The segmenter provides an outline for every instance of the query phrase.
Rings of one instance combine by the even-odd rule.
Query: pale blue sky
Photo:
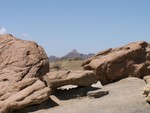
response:
[[[42,46],[43,46],[49,57],[51,55],[62,56],[71,50],[76,49],[80,52],[85,53],[98,52],[101,50],[106,49],[112,47],[117,47],[130,42],[135,41],[141,40],[145,40],[150,42],[150,0],[0,0],[0,27],[5,28],[7,33],[13,34],[15,36],[23,39],[35,41]]]

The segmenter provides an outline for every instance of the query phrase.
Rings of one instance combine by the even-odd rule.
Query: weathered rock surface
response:
[[[38,46],[35,42],[26,41],[22,40],[16,38],[11,35],[0,35],[0,112],[2,113],[6,113],[14,109],[19,109],[26,106],[34,104],[38,104],[44,101],[49,98],[50,89],[46,87],[45,83],[43,81],[47,72],[49,71],[49,64],[47,56],[42,47]]]
[[[99,79],[103,85],[116,81],[129,76],[142,78],[147,75],[150,75],[150,44],[146,42],[142,41],[138,41],[140,42],[134,42],[122,47],[113,49],[109,49],[105,51],[103,51],[99,53],[93,57],[85,61],[83,64],[85,70],[93,70],[95,74]]]
[[[47,81],[51,89],[55,89],[61,86],[67,85],[71,85],[86,86],[91,86],[92,84],[97,82],[98,80],[95,76],[93,72],[94,71],[86,71],[80,70],[82,71],[60,71],[47,73],[48,77],[48,81]]]
[[[146,75],[148,76],[144,76],[144,78],[143,78],[147,84],[150,84],[150,75]]]
[[[146,76],[145,75],[144,79],[147,84],[146,85],[144,89],[144,90],[143,94],[146,95],[147,98],[146,99],[147,102],[150,103],[150,75]]]

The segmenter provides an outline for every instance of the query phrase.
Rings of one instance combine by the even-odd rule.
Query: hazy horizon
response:
[[[37,0],[4,0],[0,0],[1,5],[0,10],[1,17],[0,18],[0,34],[7,33],[13,34],[16,37],[27,40],[31,40],[36,42],[44,48],[48,56],[54,55],[60,57],[64,55],[74,49],[80,52],[85,54],[92,53],[96,53],[102,50],[109,48],[118,47],[131,42],[135,41],[144,40],[150,42],[150,7],[150,0],[73,0],[43,0],[45,1]]]

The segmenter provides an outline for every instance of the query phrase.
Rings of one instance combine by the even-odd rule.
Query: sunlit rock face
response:
[[[134,42],[127,45],[123,46],[119,48],[115,48],[113,49],[111,48],[105,51],[103,51],[99,53],[93,57],[86,60],[83,64],[85,70],[93,70],[95,74],[101,82],[103,85],[114,82],[121,79],[129,76],[142,78],[147,75],[150,75],[150,44],[146,42],[142,41],[138,41],[140,42]]]
[[[49,65],[48,58],[42,47],[41,47],[34,42],[21,40],[16,38],[11,35],[6,34],[4,35],[0,35],[0,113],[6,113],[10,112],[15,109],[19,109],[25,107],[29,105],[38,104],[48,99],[49,98],[50,90],[45,84],[44,81],[46,74],[49,70]]]

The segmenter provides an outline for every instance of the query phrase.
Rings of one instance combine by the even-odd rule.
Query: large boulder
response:
[[[104,85],[109,83],[114,82],[123,78],[131,76],[134,77],[142,78],[147,75],[150,75],[150,44],[146,42],[142,41],[138,41],[140,42],[134,42],[119,48],[112,49],[112,48],[105,51],[103,51],[91,58],[86,60],[83,64],[85,70],[93,70],[95,74],[101,82]]]
[[[78,71],[56,71],[48,73],[47,72],[48,78],[47,84],[48,83],[50,88],[54,90],[58,88],[59,87],[66,85],[70,85],[85,86],[90,86],[98,81],[98,80],[94,74],[93,71],[87,71],[82,70]]]
[[[21,40],[16,38],[11,35],[0,35],[0,113],[6,113],[14,109],[19,109],[21,108],[29,105],[38,104],[44,101],[49,98],[50,90],[45,84],[44,82],[44,78],[46,78],[46,73],[49,72],[49,65],[48,58],[42,47],[41,47],[34,42]]]

